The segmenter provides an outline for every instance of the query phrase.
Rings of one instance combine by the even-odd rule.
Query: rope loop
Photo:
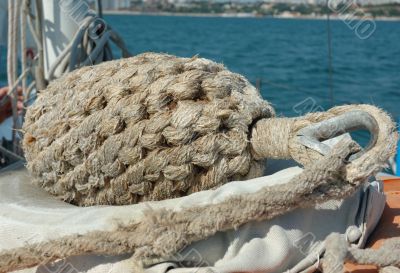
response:
[[[370,132],[371,138],[367,147],[363,149],[359,146],[359,151],[349,157],[350,164],[347,167],[349,181],[355,182],[359,182],[374,174],[380,169],[385,166],[387,160],[395,153],[398,134],[395,126],[389,115],[377,107],[370,105],[346,105],[332,108],[326,112],[321,112],[311,113],[301,117],[295,118],[285,118],[265,119],[258,121],[252,130],[252,137],[251,141],[253,154],[256,159],[268,158],[283,159],[292,159],[305,166],[311,163],[321,160],[321,158],[330,153],[330,147],[321,141],[329,139],[352,131],[361,130],[366,130]]]

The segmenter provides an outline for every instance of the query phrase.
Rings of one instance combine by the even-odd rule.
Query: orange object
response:
[[[372,234],[368,241],[367,246],[368,247],[375,249],[380,247],[385,239],[396,237],[400,237],[400,177],[387,176],[389,177],[379,177],[384,183],[384,190],[387,197],[386,205],[382,216],[375,230]],[[357,265],[349,263],[346,263],[345,268],[346,272],[353,273],[378,273],[378,270],[376,266],[364,265]]]

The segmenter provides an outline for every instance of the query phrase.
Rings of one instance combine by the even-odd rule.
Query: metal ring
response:
[[[310,125],[299,130],[297,134],[299,143],[318,152],[323,155],[327,155],[331,149],[329,146],[321,142],[349,132],[360,130],[368,130],[371,136],[368,145],[361,151],[353,155],[348,159],[351,161],[358,158],[373,147],[376,143],[378,137],[379,127],[377,121],[368,112],[356,110],[357,111],[350,111],[335,117]]]

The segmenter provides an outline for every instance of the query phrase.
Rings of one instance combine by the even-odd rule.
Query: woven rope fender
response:
[[[260,94],[244,77],[230,72],[221,65],[202,58],[179,58],[167,55],[148,53],[131,58],[109,62],[95,66],[82,68],[52,82],[46,90],[42,91],[34,105],[28,109],[23,129],[25,133],[23,144],[29,170],[33,175],[37,184],[65,201],[84,206],[98,204],[129,204],[149,200],[158,200],[186,195],[190,193],[215,187],[232,180],[242,180],[261,176],[263,163],[253,159],[249,143],[249,129],[252,123],[259,119],[274,116],[273,108],[261,98]]]
[[[221,65],[202,58],[180,58],[164,54],[147,53],[132,58],[103,63],[95,66],[82,68],[52,82],[46,90],[42,91],[37,100],[28,110],[23,128],[25,134],[23,142],[28,168],[38,185],[63,200],[82,206],[103,204],[124,205],[149,200],[159,200],[173,198],[216,187],[232,180],[243,180],[261,176],[265,158],[293,158],[304,166],[321,160],[323,154],[301,144],[299,137],[302,128],[342,116],[347,113],[351,117],[361,114],[373,120],[375,141],[364,156],[359,157],[347,165],[347,180],[352,183],[359,183],[380,170],[395,151],[397,140],[397,131],[390,117],[383,111],[371,105],[351,105],[335,107],[325,112],[318,112],[295,118],[274,118],[274,111],[270,104],[263,100],[258,91],[243,77],[227,70]],[[338,132],[346,132],[340,127],[347,122],[343,121],[332,123]]]

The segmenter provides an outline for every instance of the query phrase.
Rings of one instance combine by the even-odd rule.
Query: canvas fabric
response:
[[[220,232],[209,238],[192,244],[166,260],[156,260],[146,263],[145,273],[234,272],[300,272],[317,268],[319,258],[324,249],[324,239],[332,232],[345,233],[358,228],[362,236],[353,243],[361,247],[376,225],[382,213],[385,202],[382,184],[378,182],[371,182],[348,199],[341,201],[329,201],[313,208],[299,209],[268,221],[249,223],[235,230]],[[255,192],[267,185],[284,184],[303,170],[298,167],[291,167],[270,175],[245,181],[228,183],[216,189],[195,193],[185,197],[155,202],[148,202],[125,206],[107,206],[77,207],[58,200],[31,184],[31,178],[24,168],[6,172],[0,176],[0,250],[10,249],[67,235],[98,230],[112,231],[117,225],[143,218],[148,208],[155,209],[165,208],[178,211],[183,208],[205,204],[216,204],[234,195]],[[135,262],[127,255],[110,257],[91,255],[73,257],[50,264],[18,272],[54,273],[69,272],[111,273],[136,272]]]

